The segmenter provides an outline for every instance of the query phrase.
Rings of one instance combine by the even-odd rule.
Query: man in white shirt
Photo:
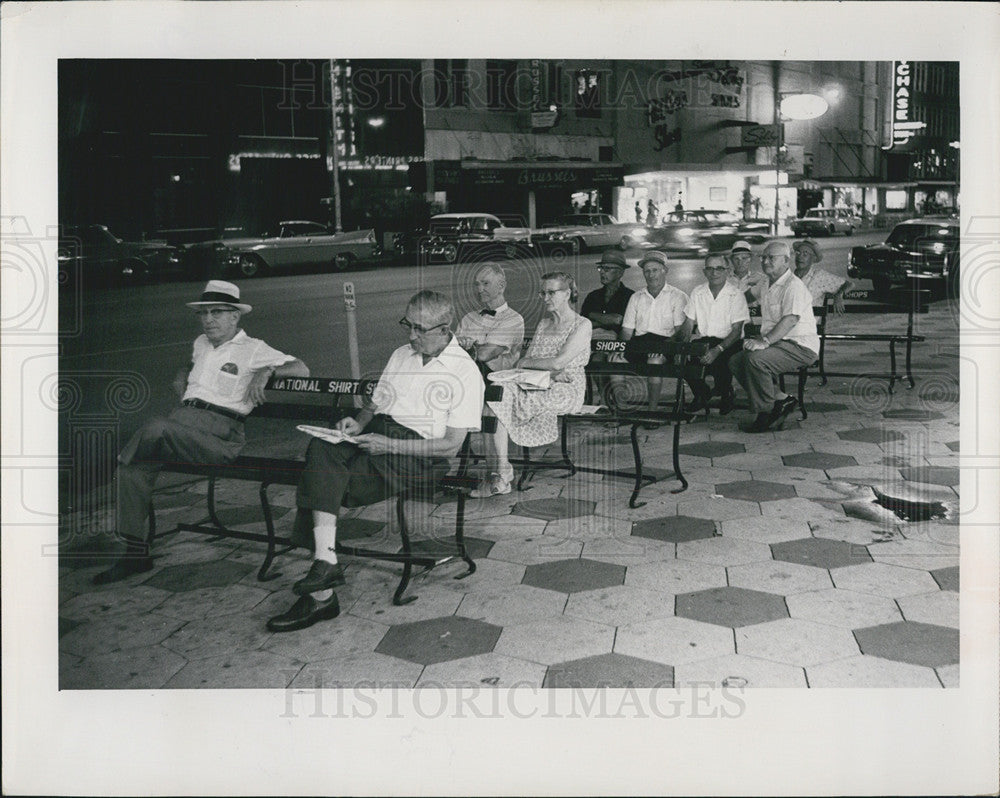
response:
[[[464,315],[456,331],[456,337],[460,346],[470,353],[484,376],[492,371],[499,371],[512,368],[519,358],[524,339],[525,329],[523,317],[509,306],[505,300],[506,276],[502,268],[495,264],[485,264],[477,273],[475,279],[476,290],[482,303],[482,308]]]
[[[739,240],[733,244],[728,256],[728,260],[732,270],[729,280],[743,293],[748,305],[755,305],[759,300],[759,296],[767,282],[767,278],[760,272],[751,271],[752,253],[751,245],[747,241]]]
[[[697,339],[710,345],[708,352],[700,358],[713,378],[714,392],[720,396],[720,415],[726,415],[733,409],[734,395],[728,360],[741,349],[743,324],[750,320],[746,299],[737,286],[730,282],[731,271],[723,254],[710,254],[705,259],[704,271],[707,281],[693,288],[685,313],[686,317],[682,330],[683,339],[689,340],[696,327]],[[707,407],[711,394],[706,381],[702,379],[689,379],[688,383],[694,394],[694,400],[689,409],[694,413]]]
[[[264,403],[264,387],[272,375],[308,377],[310,371],[300,360],[271,348],[264,341],[249,337],[239,326],[241,317],[253,309],[240,301],[239,288],[230,282],[209,280],[199,301],[186,303],[200,320],[203,334],[194,341],[191,365],[179,371],[172,386],[182,398],[182,404],[169,417],[150,420],[136,433],[118,456],[116,520],[118,535],[126,541],[126,553],[108,569],[95,575],[94,584],[109,584],[154,567],[149,552],[147,517],[154,485],[163,463],[177,462],[217,464],[233,461],[245,443],[243,421],[256,405]]]
[[[764,432],[777,422],[783,421],[795,406],[796,400],[778,390],[776,382],[780,374],[814,362],[818,358],[819,342],[809,291],[790,269],[790,249],[785,241],[772,241],[765,248],[762,258],[762,267],[770,282],[761,297],[761,336],[744,340],[742,350],[729,359],[729,367],[749,395],[751,410],[757,413],[756,420],[745,429],[751,432]]]
[[[629,300],[622,322],[622,339],[626,341],[625,358],[629,363],[664,363],[663,344],[671,340],[679,340],[685,319],[685,310],[688,300],[687,294],[666,283],[668,260],[664,252],[650,251],[639,261],[647,286],[636,292]],[[648,409],[655,410],[658,405],[661,387],[661,378],[649,378]]]
[[[371,505],[410,487],[434,484],[449,471],[449,458],[458,452],[468,432],[480,429],[484,396],[484,381],[476,365],[452,335],[453,308],[448,297],[426,289],[411,297],[400,324],[408,333],[409,343],[396,349],[390,357],[367,406],[352,417],[341,419],[333,427],[355,438],[356,443],[333,444],[316,438],[310,443],[296,497],[297,511],[293,540],[313,547],[316,556],[306,577],[293,584],[293,592],[299,597],[288,611],[269,620],[266,627],[275,633],[307,628],[318,621],[336,618],[340,610],[334,587],[346,583],[336,555],[336,525],[339,508]]]
[[[795,274],[809,289],[814,307],[820,307],[832,296],[834,313],[844,314],[844,294],[854,286],[849,279],[839,277],[814,265],[822,261],[822,254],[815,242],[806,239],[794,242],[793,247],[795,255]]]

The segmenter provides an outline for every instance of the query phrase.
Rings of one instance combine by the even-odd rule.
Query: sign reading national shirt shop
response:
[[[910,61],[894,61],[890,117],[890,141],[883,149],[900,151],[910,149],[911,141],[926,125],[921,121],[914,121],[911,117],[912,105],[912,70]]]

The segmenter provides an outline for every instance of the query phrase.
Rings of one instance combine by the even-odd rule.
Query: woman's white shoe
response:
[[[487,498],[492,496],[509,494],[512,491],[511,480],[504,479],[501,475],[493,472],[488,479],[484,479],[477,488],[471,491],[470,496],[473,498]]]

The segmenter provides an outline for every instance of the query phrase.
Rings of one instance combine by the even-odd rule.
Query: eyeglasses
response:
[[[598,265],[597,268],[600,271],[608,271],[612,270],[621,269],[621,266],[611,265]]]
[[[561,289],[549,290],[538,290],[538,296],[544,299],[545,298],[553,297],[558,293],[562,291],[569,291],[569,288],[559,288]]]
[[[204,318],[209,316],[213,319],[217,319],[226,313],[231,313],[238,312],[237,309],[231,308],[214,308],[210,309],[201,309],[194,311],[195,317]]]
[[[411,322],[405,317],[399,320],[399,324],[410,332],[415,332],[420,335],[427,335],[438,329],[448,327],[448,323],[443,323],[427,328]]]
[[[765,255],[767,254],[761,256],[761,260],[764,262],[773,262],[781,260],[788,260],[789,256],[784,254],[772,255]]]

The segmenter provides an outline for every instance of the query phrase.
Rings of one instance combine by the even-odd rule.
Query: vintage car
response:
[[[791,221],[790,226],[795,236],[806,236],[833,235],[838,232],[842,232],[849,236],[853,234],[854,229],[861,226],[861,220],[848,209],[844,208],[815,208],[808,211],[801,217]]]
[[[623,249],[633,246],[643,249],[652,249],[679,256],[699,257],[709,252],[728,250],[736,240],[741,238],[759,242],[766,238],[767,224],[757,222],[746,222],[728,211],[699,209],[691,211],[673,211],[667,214],[662,224],[648,229],[642,240],[623,242]]]
[[[509,227],[497,216],[485,213],[444,213],[431,216],[427,237],[419,243],[420,259],[427,264],[437,259],[449,263],[475,258],[501,256],[512,258],[528,256],[535,252],[530,229],[522,227]]]
[[[161,240],[134,242],[124,241],[113,234],[104,225],[63,226],[59,238],[57,252],[60,270],[67,278],[78,279],[81,286],[98,285],[131,284],[168,277],[187,276],[186,268],[176,248]]]
[[[532,240],[540,244],[547,242],[572,242],[577,252],[593,249],[616,246],[626,249],[635,241],[639,241],[644,238],[648,228],[639,223],[620,223],[614,216],[598,213],[578,213],[560,217],[553,225],[546,225],[539,231],[532,235]]]
[[[877,293],[885,294],[893,284],[905,284],[912,281],[945,287],[953,296],[957,294],[959,276],[958,271],[960,255],[958,219],[951,217],[936,217],[930,216],[905,221],[896,225],[883,244],[852,247],[849,258],[848,275],[853,278],[870,278]]]
[[[248,241],[221,241],[229,252],[225,271],[234,271],[245,277],[257,277],[269,272],[294,270],[309,267],[316,267],[343,271],[358,263],[374,259],[380,251],[373,229],[335,233],[319,223],[312,222],[290,221],[280,223],[278,234]]]
[[[251,247],[270,239],[314,235],[329,235],[329,230],[321,223],[309,221],[281,221],[273,232],[264,232],[258,235],[240,235],[239,232],[227,231],[219,238],[187,244],[182,247],[182,254],[190,269],[207,277],[223,276],[227,271],[235,271],[238,267],[238,258],[233,257],[235,253],[242,249]]]

